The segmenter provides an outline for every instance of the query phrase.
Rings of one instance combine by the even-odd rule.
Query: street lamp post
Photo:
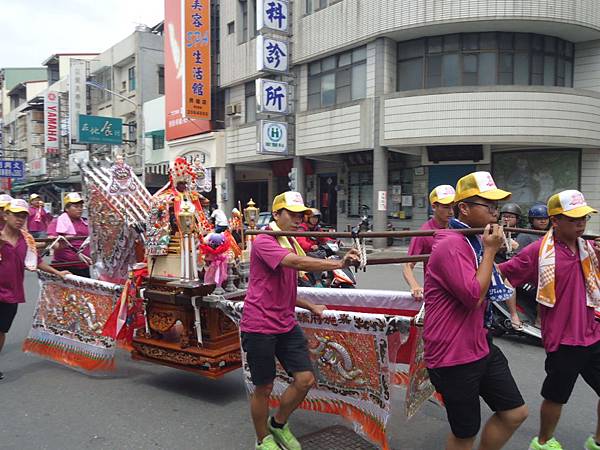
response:
[[[86,85],[109,93],[117,97],[134,105],[136,109],[137,125],[137,147],[140,154],[142,170],[141,178],[142,184],[145,184],[146,173],[145,168],[145,148],[144,127],[143,106],[141,101],[135,102],[127,97],[109,89],[98,83],[91,81],[86,81]],[[141,94],[136,92],[136,99],[141,98]]]

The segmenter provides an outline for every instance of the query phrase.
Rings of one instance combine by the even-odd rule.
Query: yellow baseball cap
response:
[[[5,208],[13,199],[10,195],[6,194],[0,194],[0,208]]]
[[[29,213],[29,206],[27,202],[25,200],[21,199],[13,199],[5,208],[6,211],[9,211],[13,213],[17,213],[24,212]]]
[[[448,185],[440,185],[433,189],[430,194],[429,197],[430,204],[439,203],[446,205],[454,202],[455,194],[456,194],[455,190],[452,186]]]
[[[311,209],[305,206],[302,196],[299,192],[288,191],[278,195],[274,199],[272,209],[273,212],[278,211],[282,209],[286,209],[293,212],[302,212],[310,215],[312,213]]]
[[[475,196],[490,200],[503,200],[508,198],[512,193],[497,188],[497,187],[490,173],[483,171],[479,171],[467,175],[458,180],[456,188],[456,194],[454,200],[456,202]]]
[[[564,215],[573,218],[580,218],[588,215],[592,213],[597,213],[598,211],[588,206],[582,193],[576,190],[565,190],[550,197],[547,204],[549,216]]]
[[[75,192],[73,192],[65,195],[64,200],[64,204],[65,208],[68,204],[75,203],[79,203],[84,201],[80,194]]]

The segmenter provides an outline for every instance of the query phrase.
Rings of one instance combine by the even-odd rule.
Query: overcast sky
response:
[[[152,26],[164,19],[164,0],[0,0],[0,67],[39,67],[44,60],[55,53],[92,53],[104,51],[133,32],[136,25],[140,23]]]

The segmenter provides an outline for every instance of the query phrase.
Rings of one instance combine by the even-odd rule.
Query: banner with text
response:
[[[48,154],[59,154],[59,135],[58,130],[59,108],[59,99],[57,91],[48,91],[45,96],[44,103],[44,123],[45,145],[45,152]]]

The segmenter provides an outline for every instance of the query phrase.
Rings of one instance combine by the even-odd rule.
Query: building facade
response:
[[[459,177],[473,170],[489,170],[499,185],[513,192],[513,199],[526,209],[560,189],[580,188],[590,203],[600,205],[600,180],[595,174],[600,165],[600,4],[594,0],[471,1],[299,0],[291,3],[293,22],[291,42],[294,82],[294,153],[287,158],[256,155],[256,103],[253,80],[264,75],[256,72],[255,0],[226,1],[221,10],[221,86],[226,89],[226,104],[239,106],[227,110],[235,112],[226,119],[226,162],[233,179],[236,199],[252,195],[262,209],[268,211],[270,198],[287,187],[289,169],[296,166],[308,203],[321,209],[325,220],[341,230],[358,221],[364,205],[368,207],[378,231],[390,224],[397,229],[418,227],[429,215],[428,193],[437,184],[455,184]],[[600,232],[600,220],[594,217],[591,227]]]

